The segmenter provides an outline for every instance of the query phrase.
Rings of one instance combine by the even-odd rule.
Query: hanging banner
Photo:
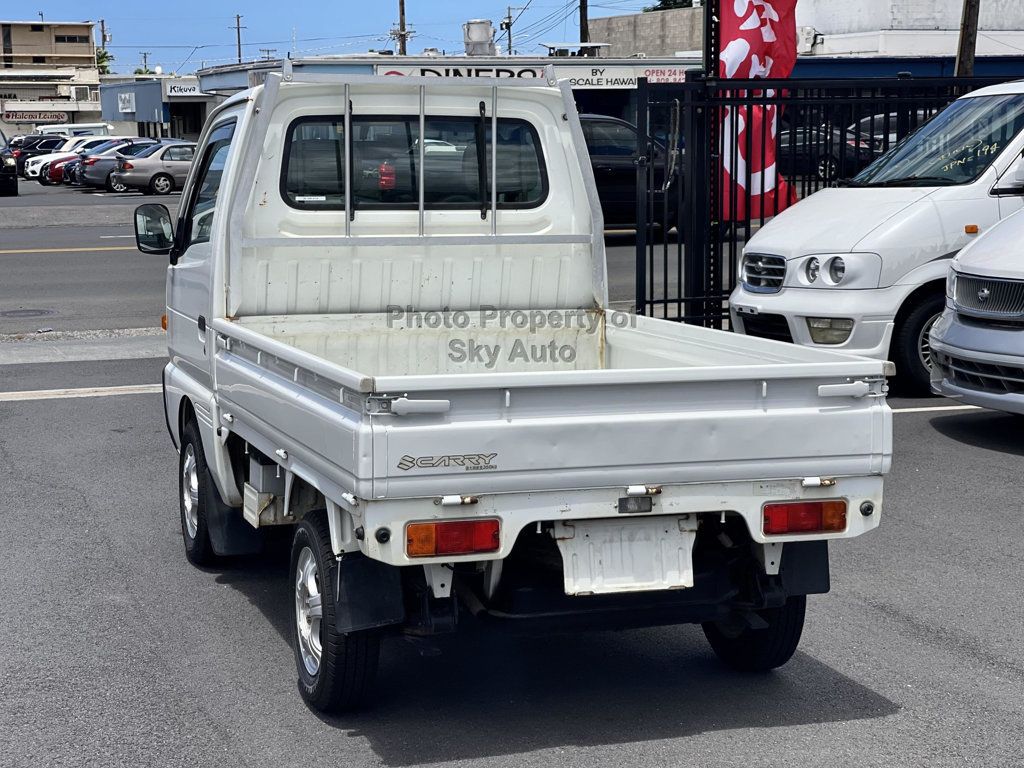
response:
[[[751,216],[771,216],[796,202],[796,192],[776,170],[776,138],[779,116],[776,104],[741,108],[727,107],[722,108],[722,220],[744,220]],[[726,79],[789,78],[796,60],[796,34],[795,11],[797,0],[721,0],[719,11],[720,35],[719,76]],[[733,195],[733,184],[738,187]]]

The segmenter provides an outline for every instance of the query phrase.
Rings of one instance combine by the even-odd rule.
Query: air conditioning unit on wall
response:
[[[71,91],[71,99],[74,101],[90,101],[92,100],[89,86],[72,86]]]

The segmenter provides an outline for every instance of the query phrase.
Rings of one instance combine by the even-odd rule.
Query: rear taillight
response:
[[[500,520],[493,519],[457,520],[410,523],[406,528],[406,550],[409,557],[424,557],[494,552],[500,548]]]
[[[89,157],[91,158],[85,158],[82,162],[83,165],[91,166],[96,164],[95,163],[97,162],[97,158],[95,158]]]
[[[134,167],[132,163],[128,162],[122,162],[120,166],[122,170],[132,170]]]
[[[846,500],[834,500],[766,503],[763,508],[763,532],[768,535],[834,532],[846,530],[846,517],[847,507]]]
[[[390,162],[385,161],[380,164],[378,171],[379,176],[378,185],[380,190],[394,190],[397,185],[396,173],[395,168]]]
[[[22,152],[22,150],[18,149],[16,149],[12,151],[12,155],[17,158],[21,156]]]

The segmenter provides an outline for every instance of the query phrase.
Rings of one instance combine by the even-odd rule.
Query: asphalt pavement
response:
[[[258,559],[243,559],[214,570],[196,570],[183,557],[178,518],[176,464],[158,393],[162,338],[153,327],[163,308],[163,264],[132,250],[99,250],[129,243],[125,219],[141,196],[109,196],[95,206],[97,225],[63,226],[54,222],[67,191],[28,204],[0,199],[0,490],[8,505],[0,520],[2,590],[0,614],[0,766],[508,766],[1018,766],[1024,761],[1024,622],[1020,473],[1022,420],[936,400],[894,400],[895,459],[879,531],[831,547],[832,592],[811,598],[802,646],[790,664],[768,676],[740,676],[717,664],[698,627],[511,637],[480,627],[439,641],[437,656],[399,639],[386,643],[373,707],[360,715],[325,719],[305,708],[298,694],[288,632],[292,606],[285,545]],[[631,285],[628,236],[614,236],[611,283]],[[4,315],[12,308],[53,310],[34,318]],[[25,215],[50,224],[5,225]],[[66,387],[91,396],[52,395]],[[136,385],[141,395],[109,389]]]

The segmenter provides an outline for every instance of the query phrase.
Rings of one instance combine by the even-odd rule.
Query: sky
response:
[[[113,72],[130,72],[142,63],[142,51],[149,51],[149,67],[160,66],[164,72],[189,73],[200,67],[235,62],[235,15],[242,14],[243,59],[248,60],[268,55],[259,48],[276,49],[272,56],[284,56],[291,50],[304,56],[361,52],[395,46],[386,35],[398,19],[398,0],[236,0],[232,3],[221,0],[172,0],[168,2],[81,0],[54,2],[41,1],[15,4],[22,14],[33,8],[44,13],[44,19],[58,21],[105,20],[112,39],[107,48],[115,55]],[[541,53],[540,42],[578,41],[578,0],[406,0],[407,25],[416,32],[409,44],[409,53],[416,53],[429,46],[457,53],[463,52],[461,23],[471,18],[490,18],[497,29],[510,1],[520,6],[514,10],[513,42],[517,53]],[[655,0],[590,0],[590,18],[638,11]]]

